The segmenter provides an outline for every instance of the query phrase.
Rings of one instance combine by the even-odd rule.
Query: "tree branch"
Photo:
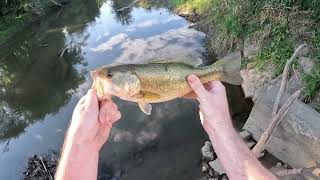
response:
[[[127,6],[123,7],[119,9],[115,10],[115,12],[120,12],[130,8],[140,1],[142,0],[134,0],[132,3]]]
[[[263,154],[262,153],[270,139],[271,135],[274,131],[275,128],[279,125],[281,121],[284,117],[288,111],[291,104],[296,101],[300,94],[301,90],[299,90],[294,93],[294,95],[293,93],[284,105],[282,106],[277,114],[272,120],[268,127],[261,136],[255,147],[252,150],[252,151],[256,156],[257,158],[262,157]]]
[[[293,61],[297,56],[300,51],[306,46],[306,44],[302,44],[297,48],[291,57],[286,63],[282,76],[282,79],[280,87],[275,103],[272,111],[272,115],[273,117],[277,114],[280,101],[283,92],[286,86],[286,85],[288,79],[288,75],[290,68],[291,65]]]

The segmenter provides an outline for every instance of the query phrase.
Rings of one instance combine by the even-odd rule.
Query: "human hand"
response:
[[[108,138],[110,131],[112,127],[113,123],[120,119],[121,115],[117,108],[116,104],[112,102],[111,98],[103,101],[99,104],[96,92],[94,89],[90,89],[87,94],[80,99],[77,105],[74,110],[69,128],[67,133],[66,140],[67,146],[69,142],[69,144],[78,148],[82,148],[87,149],[91,152],[98,152],[101,148]]]
[[[199,106],[200,110],[200,116],[202,124],[204,128],[207,132],[210,131],[225,127],[225,126],[232,127],[232,124],[229,112],[228,103],[226,95],[225,87],[223,85],[220,81],[212,81],[204,85],[201,82],[198,77],[194,75],[190,75],[187,79],[190,86],[194,91],[190,93],[186,97],[189,98],[196,97],[200,104]]]

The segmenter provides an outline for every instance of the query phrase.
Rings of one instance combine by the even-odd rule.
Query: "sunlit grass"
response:
[[[171,0],[172,3],[176,5],[179,10],[186,12],[196,12],[200,13],[205,11],[209,6],[212,1],[210,0]]]

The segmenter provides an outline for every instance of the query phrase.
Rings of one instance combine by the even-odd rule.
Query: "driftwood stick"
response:
[[[272,112],[272,118],[271,122],[268,127],[265,131],[261,136],[255,147],[251,151],[259,158],[263,156],[262,152],[263,152],[266,146],[270,139],[271,135],[276,127],[280,124],[281,121],[284,117],[288,110],[290,105],[297,99],[300,94],[301,90],[296,91],[287,101],[281,108],[278,113],[278,110],[280,101],[288,80],[288,76],[290,68],[291,65],[293,61],[297,56],[300,51],[307,45],[305,44],[301,44],[295,51],[291,57],[286,63],[282,76],[281,84],[275,102]]]
[[[72,43],[72,40],[70,43],[61,49],[60,50],[57,55],[59,58],[63,58],[62,57],[67,49]]]
[[[299,174],[301,173],[303,169],[301,168],[297,168],[299,169],[286,169],[275,172],[274,173],[275,175],[279,177],[283,176],[292,175]]]
[[[274,174],[279,177],[291,175],[295,175],[304,174],[305,180],[306,179],[319,179],[320,177],[320,168],[319,163],[318,165],[311,167],[300,168],[286,169],[282,169],[275,171],[271,172]],[[308,172],[310,172],[305,174],[302,172],[306,171]]]
[[[299,90],[292,94],[285,104],[281,107],[279,111],[276,115],[272,120],[268,127],[261,136],[259,140],[255,146],[252,150],[253,153],[259,158],[263,156],[262,152],[263,152],[266,146],[270,139],[271,135],[276,127],[280,124],[281,121],[284,117],[288,111],[291,104],[296,101],[300,94],[301,90]]]
[[[50,0],[50,3],[51,1],[54,5],[62,7],[62,6],[63,5],[58,2],[54,0]]]
[[[132,3],[127,6],[123,7],[119,9],[115,10],[115,12],[120,12],[130,8],[140,1],[142,0],[134,0]]]
[[[48,173],[51,180],[53,180],[53,178],[51,174],[46,167],[43,160],[41,156],[39,154],[39,158],[42,164],[42,165],[47,173]]]
[[[288,78],[288,74],[289,74],[290,67],[293,61],[297,56],[300,51],[306,46],[306,44],[302,44],[297,48],[291,57],[286,63],[282,76],[282,79],[279,91],[272,111],[272,115],[273,117],[277,114],[281,97],[284,90],[285,89]]]

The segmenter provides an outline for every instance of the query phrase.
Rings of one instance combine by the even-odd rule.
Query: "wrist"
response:
[[[74,155],[72,156],[77,155],[85,157],[88,156],[89,153],[91,157],[92,156],[98,156],[99,154],[99,149],[89,144],[87,145],[85,145],[81,143],[73,142],[69,142],[71,143],[66,143],[64,149],[63,148],[63,153],[71,154]]]
[[[71,153],[83,154],[87,153],[92,154],[99,154],[100,149],[98,144],[93,143],[95,142],[86,141],[82,141],[81,138],[78,138],[73,136],[69,134],[68,134],[65,141],[64,148],[65,149],[68,151],[73,152]]]
[[[205,120],[203,125],[204,125],[205,130],[208,131],[216,133],[219,133],[229,131],[234,129],[231,121],[230,116],[225,116],[220,118],[216,116],[213,118],[209,118]]]
[[[63,148],[60,161],[57,170],[55,179],[94,179],[91,177],[96,177],[97,175],[97,167],[99,159],[99,151],[88,148],[71,143],[66,143]]]

